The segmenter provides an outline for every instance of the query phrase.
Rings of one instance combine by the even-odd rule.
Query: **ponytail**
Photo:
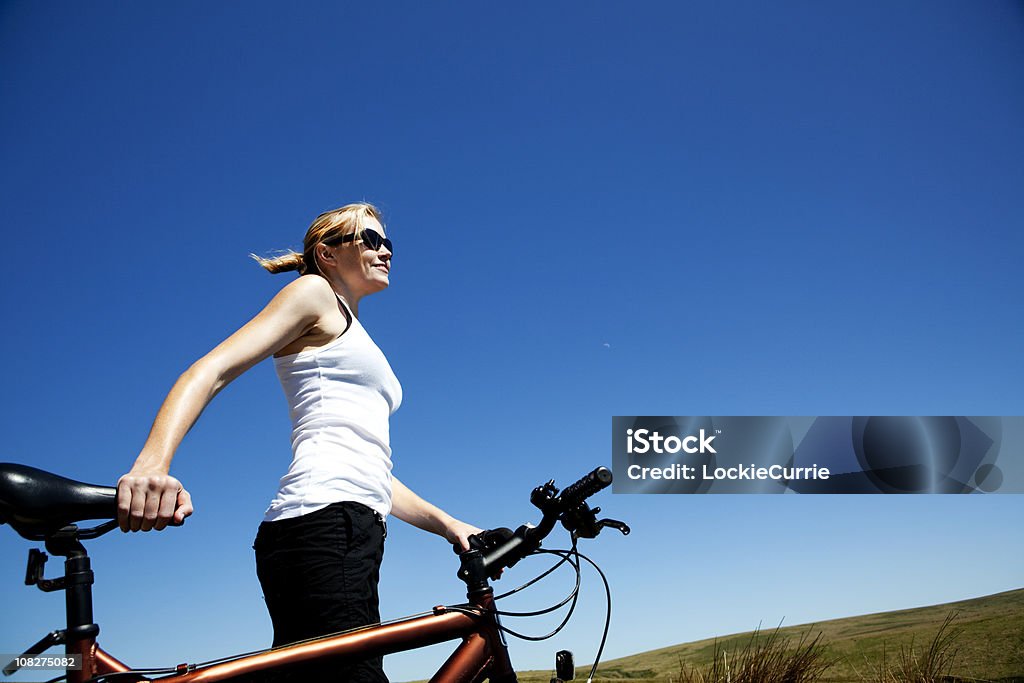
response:
[[[273,274],[292,271],[298,271],[300,275],[305,274],[306,270],[303,254],[290,251],[288,253],[272,258],[264,258],[254,254],[249,254],[259,265],[269,272]]]

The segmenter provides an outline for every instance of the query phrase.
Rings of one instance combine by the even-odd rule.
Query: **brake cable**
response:
[[[569,551],[557,550],[536,551],[536,554],[554,554],[564,558],[542,576],[549,574],[556,568],[566,563],[573,567],[576,578],[575,586],[565,598],[556,604],[539,610],[524,612],[519,612],[495,610],[499,616],[522,617],[538,616],[552,612],[567,604],[579,590],[581,581],[581,574],[578,560],[574,561],[570,559],[571,555]],[[495,598],[495,600],[509,596],[536,582],[535,579],[521,587]]]
[[[551,574],[563,564],[568,562],[579,572],[578,563],[574,563],[569,558],[570,555],[577,552],[577,545],[575,537],[571,548],[567,550],[557,549],[539,549],[532,552],[531,555],[548,554],[554,554],[563,558],[560,561],[539,575],[522,585],[499,595],[494,596],[493,600],[499,600],[512,595],[529,587]]]
[[[610,587],[605,574],[593,560],[578,551],[576,535],[573,533],[573,544],[571,550],[539,550],[530,554],[553,554],[562,557],[560,561],[538,576],[521,586],[496,597],[495,599],[506,597],[522,590],[549,575],[564,563],[569,563],[576,571],[576,585],[570,594],[557,605],[537,611],[519,613],[494,610],[500,615],[516,617],[521,616],[535,616],[548,613],[557,609],[572,601],[570,608],[561,623],[550,633],[544,636],[527,636],[500,625],[501,630],[515,637],[529,641],[539,641],[551,638],[563,629],[573,614],[579,593],[581,574],[580,559],[584,560],[596,570],[602,581],[605,590],[607,607],[605,621],[598,650],[586,683],[591,683],[595,675],[605,648],[610,627],[612,602]]]
[[[116,680],[131,677],[144,677],[154,675],[167,675],[177,673],[176,667],[169,667],[167,668],[159,668],[133,669],[125,671],[112,672],[104,673],[88,679],[88,683],[96,683],[102,681]],[[53,683],[51,680],[46,683]]]
[[[569,596],[555,606],[534,612],[522,613],[501,612],[496,610],[496,614],[510,616],[532,616],[551,612],[563,606],[571,601],[570,607],[560,624],[551,632],[542,636],[529,636],[519,633],[500,624],[499,628],[508,634],[523,640],[535,642],[546,640],[552,637],[561,631],[572,617],[578,600],[581,575],[579,564],[567,559],[571,554],[567,551],[550,550],[548,551],[537,551],[537,554],[549,553],[564,556],[574,568],[576,576],[576,584]],[[577,549],[573,554],[580,556]]]
[[[612,606],[611,593],[609,584],[605,575],[598,565],[587,556],[577,553],[578,556],[586,560],[589,564],[595,568],[602,580],[605,590],[607,607],[605,623],[601,640],[595,660],[588,676],[587,683],[591,683],[596,672],[605,646],[610,625]]]

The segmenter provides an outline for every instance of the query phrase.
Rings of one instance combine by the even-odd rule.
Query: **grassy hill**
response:
[[[955,636],[947,653],[956,655],[949,673],[954,677],[1024,683],[1024,588],[980,598],[920,608],[867,615],[779,629],[778,637],[795,647],[802,636],[809,640],[819,635],[823,655],[834,663],[820,680],[869,682],[880,683],[884,678],[879,674],[882,663],[891,666],[899,662],[901,650],[922,653],[931,644],[947,617],[955,615],[946,633]],[[597,680],[615,681],[629,678],[632,683],[680,683],[681,663],[688,669],[705,668],[715,660],[716,650],[731,659],[751,641],[753,633],[747,632],[650,651],[601,663]],[[520,680],[528,683],[549,682],[550,671],[530,671],[520,673]],[[578,676],[585,677],[590,666],[577,665]],[[904,683],[901,678],[888,679],[888,683]],[[757,636],[762,641],[771,634],[763,632]]]

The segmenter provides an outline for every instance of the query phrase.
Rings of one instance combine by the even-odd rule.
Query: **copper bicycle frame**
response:
[[[280,672],[304,663],[336,659],[339,663],[415,649],[459,638],[463,640],[431,679],[431,683],[473,683],[487,679],[504,683],[516,680],[494,609],[493,593],[489,587],[471,603],[453,608],[438,606],[428,615],[410,617],[272,649],[226,662],[198,668],[180,666],[181,673],[155,679],[163,683],[218,683],[224,681],[258,680],[261,673]],[[132,669],[98,646],[94,638],[67,644],[67,653],[82,655],[82,670],[68,672],[68,683],[84,683],[95,676],[115,673],[128,674]],[[150,680],[141,675],[136,678],[124,674],[124,681]]]

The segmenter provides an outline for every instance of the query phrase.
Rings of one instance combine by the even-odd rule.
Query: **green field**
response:
[[[879,683],[883,661],[889,668],[899,661],[901,653],[924,654],[949,615],[954,615],[947,633],[955,636],[945,654],[955,656],[948,673],[954,678],[1024,683],[1024,589],[974,599],[921,608],[865,615],[779,629],[780,638],[795,646],[802,636],[812,639],[820,634],[822,652],[832,665],[820,680]],[[716,638],[650,651],[602,663],[596,680],[630,680],[636,682],[680,683],[681,669],[705,669],[715,658]],[[751,642],[752,632],[720,636],[717,640],[717,651],[736,661],[735,654]],[[530,683],[549,681],[551,673],[547,671],[520,672],[520,680]],[[577,665],[577,676],[584,680],[590,666]],[[766,638],[769,634],[762,632],[759,637]]]

